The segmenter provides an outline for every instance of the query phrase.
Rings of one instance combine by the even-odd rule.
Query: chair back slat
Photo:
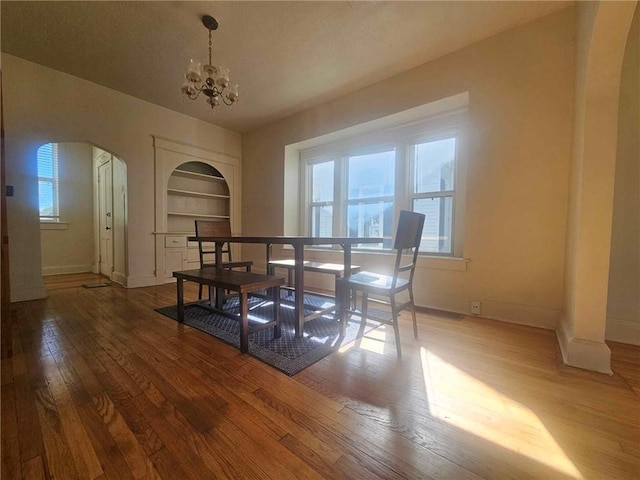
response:
[[[409,271],[409,284],[413,279],[425,219],[425,215],[419,213],[401,210],[393,249],[397,250],[397,254],[394,271],[393,288],[396,287],[399,274]],[[403,253],[408,249],[411,256],[411,262],[407,264],[402,264]]]
[[[195,220],[195,232],[196,236],[223,236],[221,237],[231,236],[230,220],[213,221]],[[211,255],[215,254],[215,250],[205,250],[202,242],[198,242],[200,262],[201,266],[205,264],[205,255]],[[223,247],[222,253],[227,255],[227,261],[232,262],[232,256],[229,243],[226,243]],[[212,261],[215,262],[214,258]]]
[[[394,246],[394,249],[398,250],[402,250],[417,247],[420,245],[421,238],[425,219],[425,215],[418,213],[402,210],[400,214]]]
[[[231,236],[231,232],[230,221],[226,220],[218,221],[211,221],[195,220],[195,230],[196,236]]]

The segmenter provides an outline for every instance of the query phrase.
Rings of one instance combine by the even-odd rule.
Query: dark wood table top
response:
[[[368,238],[360,237],[322,237],[300,236],[249,236],[237,235],[235,236],[220,237],[208,236],[189,236],[188,241],[219,242],[256,243],[287,244],[298,245],[327,245],[344,244],[379,243],[383,241],[383,237],[372,237]]]

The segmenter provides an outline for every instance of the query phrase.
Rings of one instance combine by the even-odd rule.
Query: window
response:
[[[452,254],[453,212],[453,208],[455,197],[455,166],[457,138],[453,136],[447,138],[419,143],[411,145],[410,155],[412,159],[413,179],[412,183],[411,202],[413,211],[426,214],[420,250],[426,252]]]
[[[333,207],[334,185],[334,161],[329,161],[310,165],[311,188],[310,214],[311,224],[311,235],[316,237],[325,236],[331,236],[333,228]]]
[[[50,143],[42,146],[38,149],[37,156],[38,178],[39,204],[39,210],[40,220],[44,222],[57,222],[60,220],[58,195],[58,151],[57,144]]]
[[[311,236],[383,237],[382,244],[362,244],[359,249],[392,249],[396,222],[402,208],[422,213],[426,216],[420,251],[429,254],[453,256],[462,256],[462,238],[455,238],[456,230],[461,231],[463,191],[460,184],[461,160],[460,150],[464,135],[465,114],[458,112],[449,116],[345,140],[328,145],[315,147],[301,152],[300,157],[306,171],[307,203],[305,223]]]
[[[352,155],[347,158],[348,171],[347,218],[347,231],[349,237],[384,237],[383,245],[369,244],[363,244],[362,247],[371,248],[390,248],[393,226],[393,213],[395,189],[395,149],[385,149],[374,153],[359,155]]]

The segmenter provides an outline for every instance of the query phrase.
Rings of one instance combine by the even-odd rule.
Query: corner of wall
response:
[[[569,366],[611,375],[611,352],[608,346],[603,342],[597,342],[576,338],[568,331],[565,324],[566,320],[562,320],[559,324],[556,332],[564,363]]]
[[[154,286],[158,284],[155,276],[129,276],[123,281],[122,285],[127,288],[136,288],[141,287]]]
[[[43,299],[48,297],[46,290],[43,286],[35,286],[33,287],[18,287],[12,288],[11,295],[11,303],[18,302],[33,300]]]
[[[120,272],[114,271],[111,276],[111,280],[121,285],[126,286],[127,284],[127,278],[125,274]]]

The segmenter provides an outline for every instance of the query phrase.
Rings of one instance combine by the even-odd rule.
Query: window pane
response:
[[[311,235],[315,237],[332,236],[333,214],[333,206],[314,206],[311,210]]]
[[[385,241],[381,244],[361,244],[361,248],[371,248],[375,249],[392,247],[393,223],[393,202],[384,202],[366,203],[362,202],[348,205],[348,237],[383,237]]]
[[[372,198],[386,196],[393,196],[395,188],[395,149],[387,151],[371,154],[355,156],[350,156],[348,160],[348,199],[357,199]]]
[[[334,161],[316,164],[312,164],[311,168],[312,170],[312,202],[318,202],[333,201],[334,191]]]
[[[40,216],[53,217],[56,213],[54,210],[54,195],[53,184],[51,181],[43,180],[38,181],[39,189],[39,202]]]
[[[39,177],[45,177],[53,179],[54,177],[54,163],[53,144],[45,144],[40,147],[37,152],[38,174]]]
[[[57,144],[44,144],[38,149],[37,154],[39,201],[39,206],[40,216],[46,220],[55,220],[59,217],[58,200],[58,171]]]
[[[420,193],[446,191],[454,189],[454,166],[456,147],[456,137],[444,139],[415,145],[414,162],[415,179],[414,192]]]
[[[421,252],[447,253],[451,253],[452,213],[452,196],[445,197],[414,199],[413,210],[426,215],[420,248]]]

